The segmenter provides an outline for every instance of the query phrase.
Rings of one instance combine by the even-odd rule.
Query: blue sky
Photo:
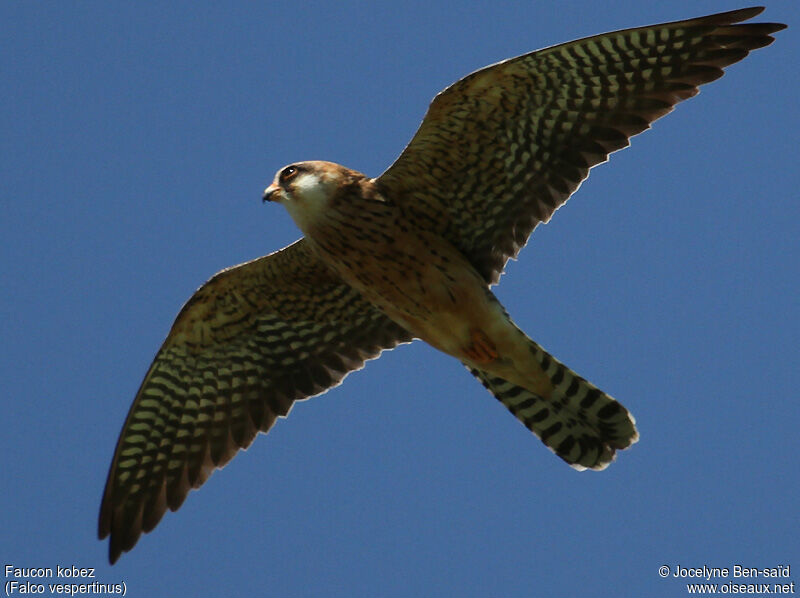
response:
[[[577,473],[555,458],[455,361],[418,342],[385,354],[326,395],[297,405],[289,416],[212,478],[112,568],[95,530],[100,497],[119,429],[142,377],[182,303],[215,271],[283,247],[300,235],[282,207],[262,204],[259,195],[281,165],[304,158],[333,160],[374,176],[383,171],[409,141],[435,92],[477,68],[527,51],[591,34],[736,8],[741,5],[722,1],[514,3],[474,2],[462,8],[431,1],[369,5],[358,3],[242,4],[3,3],[0,7],[0,75],[3,86],[0,243],[4,273],[0,293],[2,348],[4,490],[0,495],[0,559],[3,565],[96,567],[96,582],[127,584],[129,595],[412,596],[683,595],[682,582],[658,577],[658,566],[800,566],[797,515],[800,406],[797,396],[800,269],[797,147],[798,39],[796,2],[775,1],[760,19],[790,23],[774,45],[749,57],[601,166],[547,226],[540,227],[495,290],[516,322],[550,352],[627,405],[637,418],[642,440],[605,471]]]

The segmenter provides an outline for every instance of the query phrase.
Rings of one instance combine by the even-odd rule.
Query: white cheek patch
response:
[[[314,174],[309,173],[305,173],[298,176],[296,180],[293,184],[293,195],[304,202],[311,204],[322,204],[326,198],[326,190],[324,185],[320,179]]]
[[[295,222],[302,231],[307,233],[312,225],[325,213],[328,197],[328,192],[325,184],[314,173],[302,173],[291,183],[291,194],[289,200],[283,203]]]

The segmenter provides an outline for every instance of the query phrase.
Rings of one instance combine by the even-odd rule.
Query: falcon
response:
[[[305,236],[281,250],[217,273],[186,302],[145,376],[123,426],[109,472],[99,516],[99,538],[110,536],[109,558],[112,563],[156,526],[167,509],[178,510],[188,493],[289,412],[294,402],[325,392],[385,350],[418,338],[457,359],[520,421],[554,453],[576,469],[602,470],[638,439],[634,418],[621,404],[554,358],[518,328],[490,289],[498,281],[509,258],[515,258],[536,225],[547,222],[595,167],[704,84],[721,77],[725,68],[774,40],[770,35],[786,26],[774,23],[736,24],[760,14],[763,8],[748,8],[699,18],[608,33],[539,50],[477,70],[436,95],[417,133],[396,161],[377,179],[326,161],[294,163],[279,170],[262,199],[283,205]]]

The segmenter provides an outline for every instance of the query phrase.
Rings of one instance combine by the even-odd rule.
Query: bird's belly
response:
[[[393,238],[389,242],[370,245],[362,250],[357,246],[328,248],[324,259],[352,286],[361,292],[368,300],[415,336],[445,352],[463,359],[463,348],[471,343],[476,331],[489,327],[494,328],[506,321],[502,308],[489,291],[487,283],[460,252],[437,235],[422,232]]]
[[[323,257],[343,278],[390,318],[405,328],[415,337],[473,367],[489,372],[546,396],[549,385],[530,351],[528,339],[510,320],[502,306],[490,291],[486,282],[461,253],[438,236],[420,234],[413,237],[407,236],[394,242],[369,246],[370,252],[340,249]]]

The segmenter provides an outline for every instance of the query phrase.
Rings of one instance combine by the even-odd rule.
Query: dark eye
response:
[[[291,165],[293,166],[288,166],[282,170],[279,176],[279,180],[282,184],[292,179],[298,172],[298,167]]]

